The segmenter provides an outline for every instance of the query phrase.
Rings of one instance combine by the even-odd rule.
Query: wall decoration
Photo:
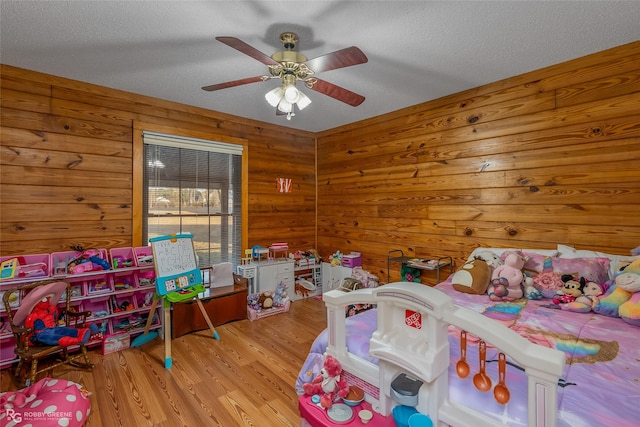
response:
[[[278,192],[283,192],[287,193],[291,192],[292,186],[292,179],[290,178],[278,178],[276,179]]]

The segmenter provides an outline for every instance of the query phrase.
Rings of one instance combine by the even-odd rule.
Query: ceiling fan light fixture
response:
[[[300,90],[299,93],[298,99],[296,104],[300,111],[301,110],[302,110],[312,103],[311,99],[302,92]]]
[[[287,85],[284,91],[284,97],[288,102],[292,104],[297,102],[299,98],[301,92],[294,86],[296,85]]]
[[[266,94],[265,93],[265,98],[270,105],[274,107],[278,106],[279,102],[283,98],[284,92],[283,88],[279,86],[273,89]]]
[[[291,113],[293,109],[293,104],[287,101],[286,98],[282,97],[281,101],[277,104],[277,108],[280,112],[285,113]]]

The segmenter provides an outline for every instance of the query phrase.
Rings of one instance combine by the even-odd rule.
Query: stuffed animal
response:
[[[342,368],[338,360],[331,355],[327,355],[324,361],[324,365],[320,373],[311,383],[307,383],[302,386],[306,395],[320,395],[320,403],[323,408],[331,408],[333,402],[339,398],[344,398],[349,392],[349,386],[344,378],[342,378]]]
[[[86,343],[92,332],[97,333],[99,328],[94,323],[90,326],[95,327],[95,331],[89,328],[77,328],[62,326],[58,326],[59,314],[57,307],[50,303],[50,297],[46,297],[37,303],[25,320],[25,326],[34,330],[30,338],[30,345],[36,345],[38,344],[67,346]]]
[[[606,284],[599,284],[591,281],[583,284],[582,289],[582,295],[577,296],[574,301],[564,304],[560,304],[560,308],[563,310],[575,312],[584,312],[582,313],[590,312],[599,302],[601,295],[605,293],[607,286]]]
[[[594,312],[605,315],[615,317],[620,317],[625,321],[633,325],[640,326],[640,258],[627,265],[621,267],[615,277],[612,285],[593,307]]]
[[[582,277],[578,280],[574,279],[573,275],[563,275],[561,279],[564,283],[561,294],[558,295],[553,298],[553,303],[557,305],[562,304],[566,304],[575,301],[579,296],[583,294],[582,288],[586,285],[586,281],[584,277]]]
[[[493,252],[488,250],[483,250],[478,252],[474,255],[474,259],[479,259],[485,261],[491,269],[492,274],[493,270],[499,266],[504,264],[504,262],[500,256]]]
[[[253,294],[248,295],[248,306],[254,310],[260,310],[261,306],[259,301],[260,297],[260,294],[255,293]]]
[[[276,307],[280,307],[284,306],[288,296],[286,290],[286,285],[282,282],[280,282],[277,286],[275,292],[273,296],[273,306]]]
[[[497,267],[492,274],[492,279],[487,290],[490,299],[494,301],[500,301],[504,300],[508,301],[522,298],[524,294],[523,288],[523,284],[525,277],[522,270],[528,258],[517,252],[511,251],[505,256],[504,264]]]
[[[270,291],[264,291],[260,294],[259,299],[259,303],[262,309],[267,309],[272,308],[274,299],[273,296],[274,294]]]
[[[332,254],[329,258],[331,266],[338,266],[342,265],[342,261],[343,255],[339,250],[335,252],[337,253]]]
[[[486,292],[490,282],[491,276],[491,268],[487,262],[481,259],[474,259],[467,262],[453,275],[451,280],[453,288],[458,291],[464,293],[481,295]]]

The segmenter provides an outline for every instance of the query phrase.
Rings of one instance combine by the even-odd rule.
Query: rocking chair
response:
[[[39,302],[49,297],[50,305],[56,306],[64,294],[64,307],[59,310],[64,319],[64,325],[68,328],[87,328],[86,321],[91,315],[91,311],[75,312],[71,305],[71,288],[68,282],[57,280],[53,281],[43,281],[9,289],[3,294],[3,301],[8,321],[16,343],[15,353],[18,358],[18,363],[13,375],[20,386],[35,383],[37,375],[47,370],[52,369],[63,364],[67,364],[77,367],[91,370],[94,366],[90,361],[87,351],[86,344],[56,345],[45,345],[33,342],[32,338],[35,332],[33,328],[25,326],[27,319]],[[45,367],[39,369],[39,361],[54,354],[58,355],[58,360],[52,364],[47,363]],[[20,297],[20,305],[16,311],[10,305],[10,298],[17,293]],[[30,371],[27,376],[22,373],[25,363],[30,365]],[[80,353],[69,355],[71,351],[79,348]]]

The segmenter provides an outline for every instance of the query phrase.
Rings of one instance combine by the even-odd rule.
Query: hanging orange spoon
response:
[[[510,397],[510,393],[505,383],[506,375],[506,357],[504,353],[500,352],[499,355],[498,379],[498,383],[494,389],[494,397],[497,402],[504,405],[509,401]]]
[[[457,373],[460,378],[465,378],[469,375],[470,369],[469,365],[466,360],[466,349],[467,345],[466,336],[466,331],[461,331],[460,336],[460,360],[456,363],[456,369]]]
[[[475,374],[473,378],[473,382],[476,388],[480,391],[485,392],[491,389],[492,383],[491,378],[485,373],[486,363],[486,344],[484,341],[480,341],[479,346],[479,372]]]

